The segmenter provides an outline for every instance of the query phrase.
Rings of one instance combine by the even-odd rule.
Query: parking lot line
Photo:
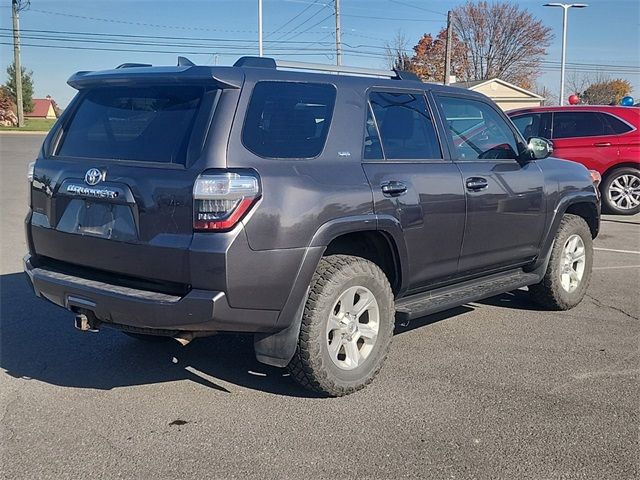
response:
[[[621,250],[617,249],[598,248],[594,248],[594,250],[599,251],[605,251],[619,253],[633,254],[640,255],[640,251]]]

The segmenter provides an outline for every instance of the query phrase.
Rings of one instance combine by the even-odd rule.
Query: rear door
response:
[[[403,228],[409,258],[408,271],[410,290],[417,290],[428,284],[454,276],[456,272],[464,226],[465,202],[460,173],[456,166],[443,155],[442,145],[423,91],[398,90],[370,91],[369,96],[368,114],[365,126],[365,143],[363,155],[363,166],[373,190],[374,206],[376,214],[394,216]]]
[[[462,180],[467,202],[467,212],[464,236],[459,265],[460,274],[464,275],[517,265],[530,261],[537,255],[545,223],[544,186],[543,174],[536,162],[528,162],[522,165],[518,161],[518,152],[525,148],[505,118],[493,104],[479,99],[458,95],[454,96],[438,95],[437,100],[450,134],[449,139],[454,160],[462,174]]]
[[[220,90],[202,85],[153,85],[101,86],[82,91],[63,120],[58,132],[36,163],[31,198],[32,216],[29,228],[33,253],[56,261],[129,275],[176,282],[188,282],[188,251],[193,231],[193,209],[192,192],[194,181],[201,170],[197,164],[202,148],[209,116]]]
[[[608,166],[616,162],[618,158],[618,139],[602,114],[598,112],[579,110],[572,110],[568,111],[557,111],[553,113],[552,132],[552,139],[554,143],[554,156],[561,158],[578,162],[590,169],[594,169],[602,173],[606,170]]]

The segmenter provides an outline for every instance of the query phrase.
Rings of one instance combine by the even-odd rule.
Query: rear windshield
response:
[[[184,163],[191,130],[204,93],[204,87],[196,86],[146,86],[142,87],[113,87],[97,88],[85,94],[70,123],[67,127],[57,154],[63,156],[174,163]]]
[[[256,84],[253,90],[242,133],[242,140],[245,147],[259,156],[273,158],[312,158],[318,156],[324,147],[331,120],[336,94],[335,86],[329,84],[264,81]]]

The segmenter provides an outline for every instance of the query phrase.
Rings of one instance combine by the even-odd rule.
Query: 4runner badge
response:
[[[86,173],[84,179],[87,184],[91,186],[98,184],[101,180],[105,179],[103,177],[103,173],[99,170],[96,168],[90,168]]]

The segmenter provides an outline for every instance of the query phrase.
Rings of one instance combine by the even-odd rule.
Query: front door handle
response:
[[[597,142],[593,144],[596,147],[607,147],[611,146],[611,143],[609,142]]]
[[[391,196],[397,196],[405,194],[407,191],[407,186],[405,183],[398,181],[389,181],[381,185],[381,189],[383,194]]]
[[[479,177],[471,177],[466,180],[466,189],[473,191],[479,191],[484,189],[488,187],[488,182],[485,178]]]

